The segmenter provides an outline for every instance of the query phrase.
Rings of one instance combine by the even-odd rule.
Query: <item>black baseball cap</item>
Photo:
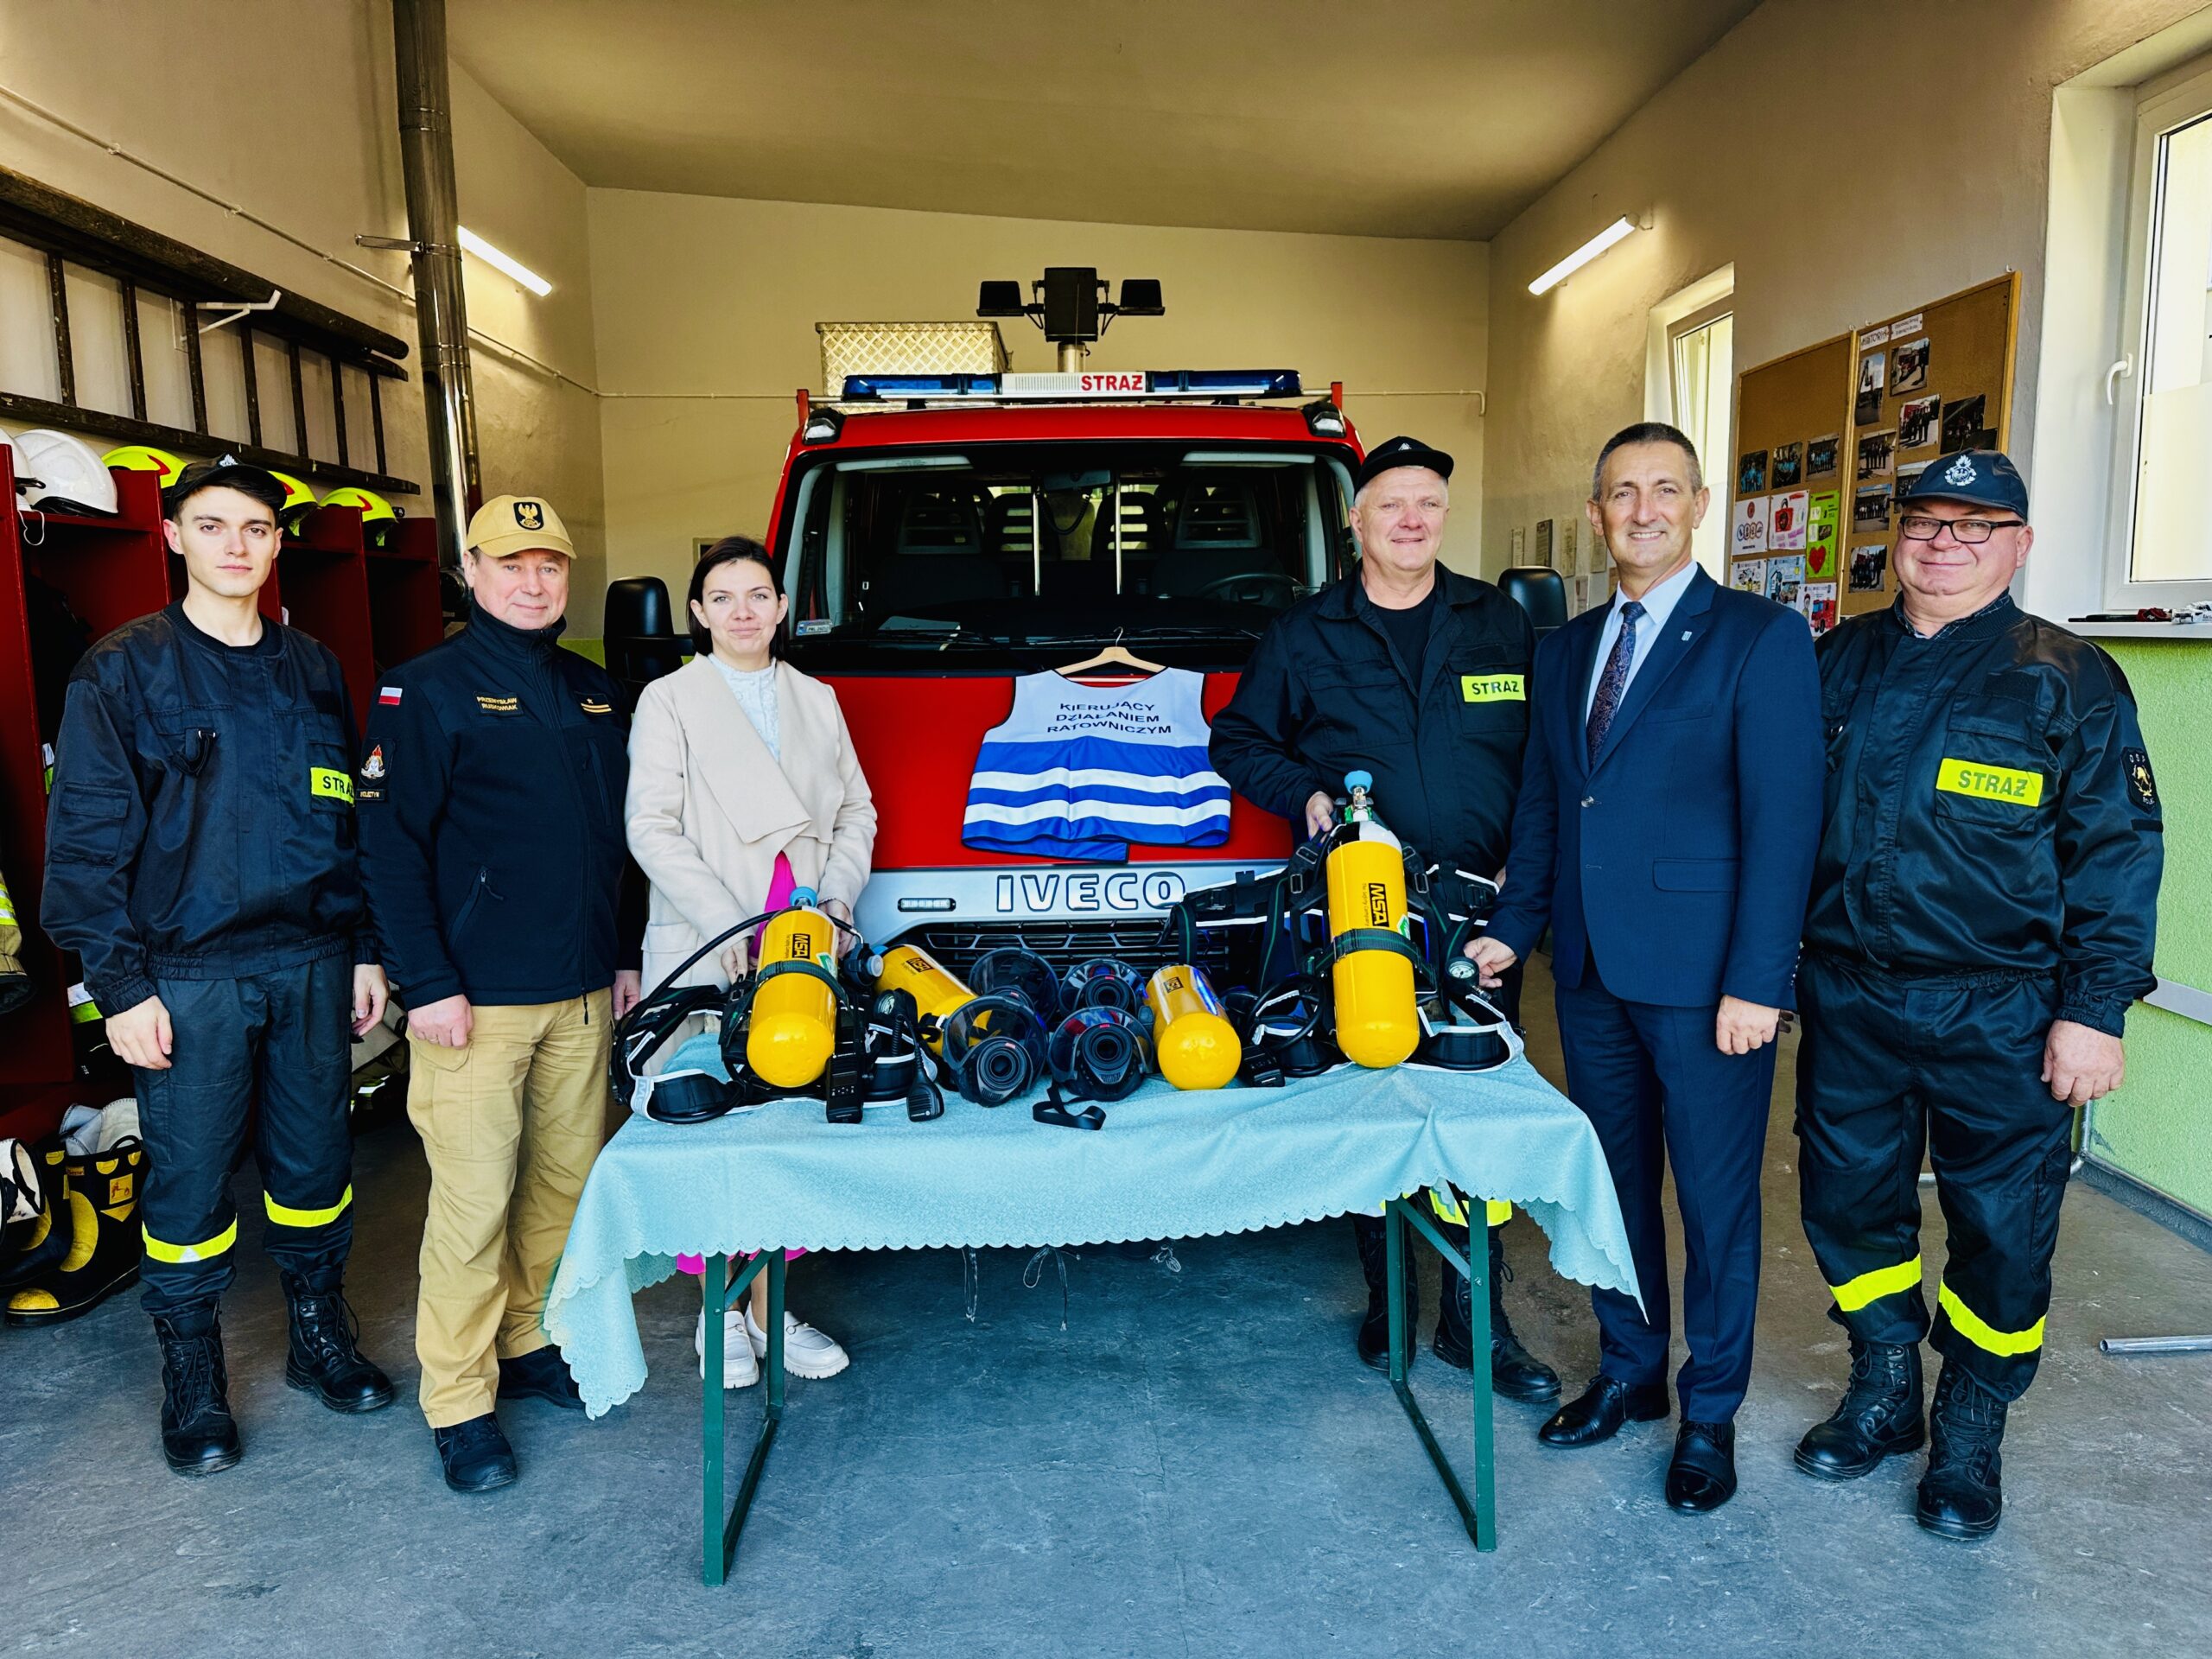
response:
[[[1928,465],[1911,483],[1899,501],[1902,507],[1917,501],[1946,500],[2012,511],[2024,520],[2028,517],[2029,499],[2026,486],[2015,466],[2005,454],[1993,450],[1965,450],[1944,455]]]
[[[1400,467],[1414,467],[1430,469],[1448,480],[1454,465],[1452,457],[1407,435],[1394,436],[1367,453],[1356,476],[1356,487],[1363,488],[1382,473]]]
[[[195,462],[187,466],[162,493],[163,516],[173,518],[189,498],[206,489],[219,487],[233,488],[281,514],[289,494],[283,484],[265,468],[240,461],[226,454],[217,461]]]

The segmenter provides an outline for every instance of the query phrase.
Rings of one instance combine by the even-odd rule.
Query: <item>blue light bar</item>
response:
[[[996,396],[1000,389],[996,375],[964,374],[906,375],[887,374],[849,375],[844,378],[842,397],[849,401],[889,398],[931,398]]]
[[[1302,388],[1300,374],[1293,370],[1185,371],[1152,371],[1148,376],[1150,391],[1155,395],[1279,397],[1300,395]]]

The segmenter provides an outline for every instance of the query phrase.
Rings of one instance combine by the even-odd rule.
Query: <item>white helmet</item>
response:
[[[26,505],[48,512],[113,514],[119,510],[115,482],[98,454],[79,438],[54,429],[41,429],[23,432],[14,440],[17,491]]]

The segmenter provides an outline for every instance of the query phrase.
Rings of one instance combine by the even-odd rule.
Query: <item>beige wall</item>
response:
[[[0,82],[99,137],[273,224],[309,247],[301,248],[82,138],[0,99],[0,162],[232,263],[407,340],[416,377],[414,310],[402,296],[331,262],[342,259],[402,289],[410,284],[406,256],[359,249],[356,234],[405,234],[388,6],[380,0],[225,0],[217,28],[207,7],[146,0],[38,0],[0,10]],[[469,261],[468,301],[476,325],[589,384],[591,314],[582,187],[455,66],[453,70],[457,168],[464,216],[557,284],[545,302],[530,299],[505,277]],[[589,571],[580,585],[579,631],[596,632],[602,578],[597,419],[589,396],[479,347],[475,366],[486,488],[542,487],[567,513]],[[389,470],[425,487],[400,504],[411,512],[429,512],[428,469],[419,378],[385,389]],[[0,307],[0,358],[13,379],[52,347],[44,309]],[[166,328],[143,339],[149,387],[181,384],[181,348]]]
[[[1484,434],[1474,396],[1487,372],[1487,251],[1479,245],[997,219],[594,189],[588,198],[607,487],[608,565],[612,575],[660,574],[679,594],[696,538],[763,529],[795,420],[793,389],[821,385],[817,321],[971,317],[979,278],[1033,278],[1047,264],[1092,264],[1111,279],[1151,275],[1164,283],[1167,316],[1117,322],[1090,359],[1096,367],[1291,366],[1315,389],[1345,381],[1348,410],[1369,442],[1408,429],[1452,452],[1459,463],[1451,556],[1470,569],[1480,542]],[[1042,335],[1026,322],[1003,325],[1018,369],[1052,367]]]
[[[2025,468],[2034,426],[2052,94],[2056,85],[2199,9],[2202,0],[1948,0],[1936,8],[1904,0],[1768,0],[1492,242],[1492,377],[1483,567],[1503,567],[1512,527],[1580,509],[1594,450],[1612,430],[1643,416],[1647,316],[1653,304],[1716,267],[1735,264],[1735,351],[1738,370],[2016,268],[2024,273],[2012,441]],[[1529,296],[1527,282],[1618,215],[1649,212],[1651,225],[1547,296]]]

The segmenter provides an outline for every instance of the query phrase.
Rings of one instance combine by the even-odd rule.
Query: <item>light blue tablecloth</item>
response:
[[[1512,1200],[1549,1236],[1553,1266],[1570,1279],[1638,1294],[1619,1208],[1599,1142],[1585,1116],[1522,1059],[1492,1072],[1470,1075],[1407,1066],[1375,1073],[1351,1066],[1281,1088],[1179,1092],[1157,1078],[1107,1111],[1106,1127],[1095,1133],[1035,1123],[1027,1102],[988,1110],[949,1093],[942,1119],[912,1123],[899,1107],[871,1108],[863,1125],[829,1125],[819,1102],[789,1100],[701,1125],[673,1127],[632,1118],[601,1153],[588,1182],[548,1298],[544,1323],[570,1363],[591,1415],[601,1414],[639,1389],[647,1375],[630,1297],[671,1274],[677,1253],[742,1253],[777,1247],[843,1249],[1078,1244],[1246,1231],[1380,1208],[1389,1198],[1448,1182],[1473,1195]]]

